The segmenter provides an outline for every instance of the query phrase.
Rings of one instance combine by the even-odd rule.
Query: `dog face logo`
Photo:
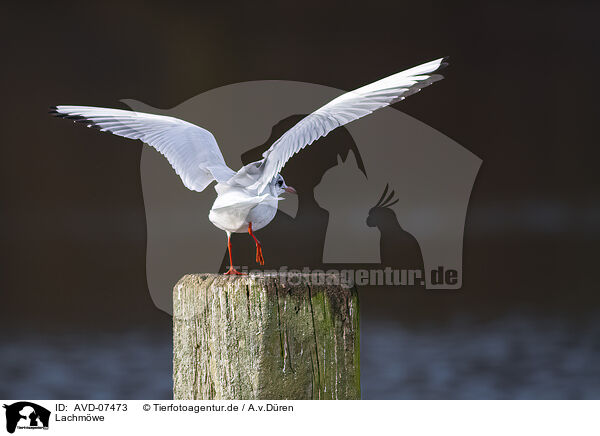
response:
[[[14,433],[17,428],[22,429],[48,429],[50,417],[50,411],[34,403],[22,401],[23,402],[17,402],[10,405],[2,405],[6,410],[6,428],[9,433]]]

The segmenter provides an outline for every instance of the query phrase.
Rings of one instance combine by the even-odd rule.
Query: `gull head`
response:
[[[278,196],[284,193],[291,193],[296,194],[296,190],[294,188],[287,185],[286,184],[281,174],[277,174],[271,183],[276,196]]]

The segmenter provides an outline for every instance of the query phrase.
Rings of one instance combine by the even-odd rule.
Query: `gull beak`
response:
[[[292,187],[288,186],[287,185],[285,189],[284,187],[284,191],[287,193],[297,194],[296,190]]]

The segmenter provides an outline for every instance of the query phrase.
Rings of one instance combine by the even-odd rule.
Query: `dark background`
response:
[[[2,44],[2,149],[0,189],[2,193],[0,307],[0,397],[57,398],[167,398],[170,394],[170,317],[153,306],[145,283],[145,221],[139,170],[141,143],[72,126],[47,115],[50,104],[78,104],[125,108],[118,100],[129,97],[166,109],[211,88],[242,81],[269,79],[297,80],[349,90],[401,70],[444,55],[452,57],[443,82],[396,107],[449,136],[484,160],[473,190],[465,231],[463,289],[458,292],[384,290],[361,294],[363,397],[369,398],[600,398],[597,251],[599,232],[597,111],[599,66],[597,20],[600,10],[598,2],[365,2],[306,2],[298,3],[161,3],[133,2],[23,3],[3,6],[0,29]]]

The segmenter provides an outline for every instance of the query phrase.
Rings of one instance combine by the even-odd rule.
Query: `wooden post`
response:
[[[173,333],[174,337],[173,366],[174,399],[360,399],[359,307],[356,289],[336,285],[307,283],[307,275],[284,278],[273,275],[227,276],[212,274],[191,274],[183,277],[174,288]],[[326,283],[339,282],[339,277],[325,275]]]

